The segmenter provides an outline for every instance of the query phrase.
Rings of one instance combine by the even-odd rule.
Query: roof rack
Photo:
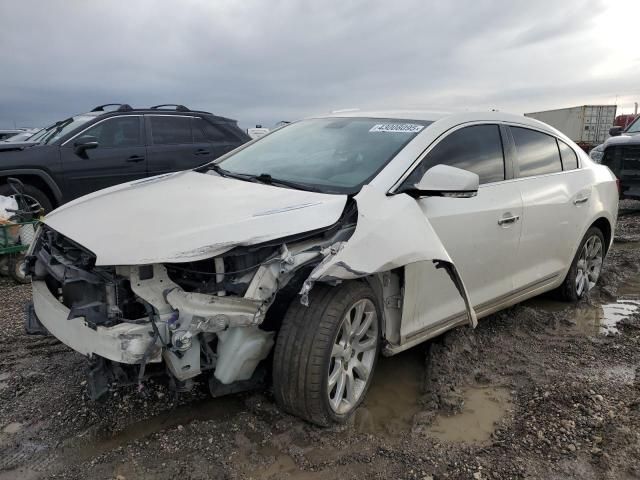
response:
[[[162,104],[160,105],[156,105],[149,108],[153,110],[166,109],[162,107],[175,107],[175,111],[188,112],[192,111],[190,109],[183,105],[177,104]]]
[[[103,111],[104,111],[104,107],[113,106],[118,106],[119,108],[115,111],[129,111],[133,110],[131,106],[127,104],[111,103],[110,104],[106,104],[97,106],[91,110],[92,112]]]

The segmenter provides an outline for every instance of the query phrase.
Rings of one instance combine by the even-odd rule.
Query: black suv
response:
[[[621,127],[614,127],[610,129],[610,136],[605,143],[594,148],[590,153],[591,158],[609,167],[619,180],[621,198],[640,200],[640,116],[623,131]]]
[[[13,192],[7,182],[8,177],[19,178],[25,185],[25,193],[35,198],[47,212],[65,202],[106,187],[154,175],[194,168],[216,158],[250,140],[249,136],[239,128],[236,121],[207,112],[191,110],[181,105],[167,104],[137,110],[126,104],[107,104],[96,107],[91,111],[60,121],[41,131],[26,143],[0,143],[0,195],[9,195]]]

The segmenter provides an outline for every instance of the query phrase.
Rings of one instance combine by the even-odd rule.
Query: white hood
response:
[[[212,173],[207,174],[188,171],[151,178],[117,186],[88,195],[62,206],[47,216],[44,221],[47,225],[93,252],[97,258],[96,265],[135,265],[168,262],[185,262],[214,257],[236,246],[256,244],[329,226],[338,220],[345,206],[346,196],[302,191],[220,177]]]

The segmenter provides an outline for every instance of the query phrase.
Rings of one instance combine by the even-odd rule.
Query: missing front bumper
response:
[[[51,334],[69,347],[90,358],[96,355],[119,363],[132,364],[140,363],[148,349],[147,362],[161,362],[161,345],[154,337],[153,328],[148,324],[136,324],[124,322],[111,327],[98,326],[94,328],[89,327],[83,316],[69,319],[70,309],[58,301],[49,290],[44,281],[34,281],[32,284],[34,312],[41,325]]]

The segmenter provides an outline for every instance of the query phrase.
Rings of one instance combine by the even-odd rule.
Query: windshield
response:
[[[95,116],[87,115],[79,115],[56,123],[38,132],[31,140],[39,142],[41,144],[49,144],[85,123],[95,118]]]
[[[226,173],[272,178],[274,185],[278,180],[328,193],[355,193],[372,178],[410,141],[431,122],[410,120],[366,118],[324,118],[300,121],[279,129],[223,160],[219,165]]]
[[[640,133],[640,115],[633,123],[629,125],[625,131],[627,133]]]

